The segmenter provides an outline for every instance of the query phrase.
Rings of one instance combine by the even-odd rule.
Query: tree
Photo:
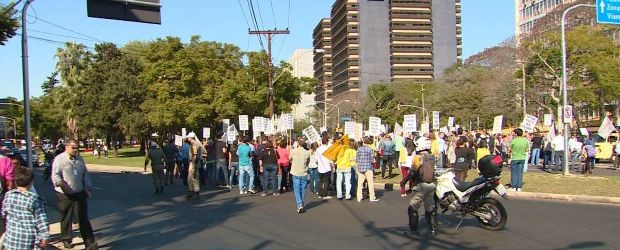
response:
[[[5,45],[6,41],[16,35],[16,31],[20,25],[18,18],[14,17],[17,12],[13,7],[15,5],[10,5],[8,6],[0,6],[0,45]]]
[[[68,137],[71,138],[77,139],[78,125],[78,121],[76,115],[76,107],[79,107],[77,100],[80,95],[81,87],[81,81],[84,72],[90,63],[91,59],[91,53],[86,50],[86,46],[82,44],[78,44],[71,42],[67,42],[64,48],[58,48],[55,57],[58,61],[56,65],[56,69],[59,73],[61,77],[62,88],[59,91],[62,98],[62,107],[66,113],[66,122]]]
[[[617,83],[620,79],[616,73],[620,68],[620,63],[618,59],[618,47],[608,35],[616,33],[615,29],[610,29],[605,24],[595,27],[581,26],[567,32],[567,50],[568,80],[570,101],[577,106],[589,106],[598,109],[602,113],[606,103],[618,103],[620,99],[620,87]],[[533,101],[546,109],[551,113],[556,113],[558,118],[562,116],[560,108],[562,75],[561,43],[559,32],[547,32],[541,39],[524,43],[524,49],[527,53],[526,73],[528,84],[528,88],[532,90]],[[618,109],[616,104],[616,114],[620,113]],[[576,122],[580,123],[578,114]]]

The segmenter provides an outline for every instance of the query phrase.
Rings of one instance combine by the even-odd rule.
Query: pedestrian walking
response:
[[[166,160],[164,153],[157,145],[154,141],[151,141],[149,147],[146,159],[145,160],[145,169],[148,164],[150,160],[151,163],[152,171],[153,184],[155,188],[155,194],[164,192],[164,185],[165,181],[164,174],[164,168]]]
[[[583,174],[587,173],[592,174],[595,162],[596,152],[596,151],[595,147],[590,144],[585,144],[587,145],[583,146],[582,153],[584,158],[586,159],[585,166],[582,171],[582,175]]]
[[[314,142],[313,142],[310,147],[310,154],[311,154],[308,165],[309,181],[310,190],[311,194],[317,194],[318,192],[319,182],[318,161],[319,159],[317,153],[318,143]]]
[[[214,149],[215,156],[216,162],[216,168],[215,172],[216,184],[220,184],[220,171],[222,171],[224,175],[225,183],[225,188],[230,188],[228,169],[227,162],[227,147],[226,143],[222,139],[222,134],[221,132],[216,135],[217,142],[215,142]]]
[[[553,162],[553,153],[552,140],[551,133],[555,133],[551,131],[549,132],[548,132],[543,141],[543,164],[542,169],[544,170],[549,169]]]
[[[165,185],[172,184],[174,183],[174,176],[175,162],[177,158],[178,151],[175,145],[174,144],[174,139],[170,139],[163,147],[162,149],[166,160],[164,164],[165,172],[164,178],[165,182]]]
[[[529,144],[528,140],[523,136],[523,130],[519,128],[514,130],[515,137],[510,141],[509,151],[511,155],[511,161],[510,165],[511,169],[511,188],[515,191],[519,192],[522,191],[523,183],[524,166],[526,161],[526,157],[527,151]]]
[[[554,156],[555,170],[560,171],[562,170],[564,164],[563,164],[566,145],[564,143],[564,136],[563,132],[558,132],[558,133],[554,138],[552,142],[552,146],[554,151]]]
[[[350,147],[355,147],[355,140],[350,139],[342,143],[346,143],[345,147],[338,153],[336,163],[336,175],[337,173],[336,183],[337,199],[343,199],[343,197],[347,200],[351,200],[351,166],[355,165],[355,161],[356,153],[355,149]],[[345,192],[343,196],[343,192],[342,188],[344,182]]]
[[[281,187],[280,192],[286,192],[290,186],[290,177],[289,179],[290,171],[290,155],[286,138],[280,141],[277,151],[279,158],[277,162],[280,174],[282,178],[279,183],[279,187]]]
[[[50,234],[44,198],[35,193],[30,191],[33,183],[34,175],[30,169],[26,168],[20,168],[15,171],[15,181],[18,187],[7,192],[4,199],[2,207],[2,218],[6,220],[6,233],[4,236],[3,249],[45,249],[49,240]]]
[[[236,151],[239,161],[239,176],[238,174],[239,185],[238,183],[240,194],[246,194],[246,192],[250,192],[251,194],[255,194],[256,192],[254,189],[254,182],[255,176],[251,160],[253,150],[249,143],[249,138],[243,138],[242,142],[239,146]],[[246,174],[250,181],[245,181]]]
[[[424,204],[425,217],[430,229],[431,236],[435,236],[437,233],[437,213],[434,199],[433,199],[436,186],[433,181],[434,177],[434,169],[436,162],[435,157],[431,154],[429,149],[423,149],[414,157],[410,175],[412,175],[416,183],[416,187],[413,192],[408,208],[408,215],[410,231],[413,234],[418,234],[418,221],[419,217],[418,212],[419,208]],[[467,147],[460,147],[465,149]],[[463,142],[460,138],[459,141]]]
[[[318,159],[318,170],[320,177],[319,199],[330,199],[333,197],[328,195],[328,189],[330,181],[330,177],[334,170],[333,164],[328,158],[323,155],[329,147],[328,145],[329,141],[329,137],[323,137],[321,142],[322,144],[317,150],[316,154]]]
[[[91,224],[88,217],[88,198],[92,197],[91,192],[92,186],[89,173],[83,160],[78,154],[78,148],[75,140],[67,140],[64,152],[55,157],[52,168],[52,181],[55,188],[57,201],[61,218],[61,233],[59,238],[65,248],[72,248],[72,223],[75,215],[77,215],[80,233],[87,249],[98,249],[93,232]]]
[[[180,173],[180,177],[182,180],[185,186],[188,186],[187,180],[188,176],[189,163],[190,149],[190,144],[188,141],[187,137],[183,139],[183,144],[181,148],[181,153],[182,167]]]
[[[576,135],[573,135],[569,141],[568,147],[570,154],[570,169],[575,169],[573,170],[581,171],[582,169],[581,165],[582,161],[582,157],[583,143],[578,139]]]
[[[187,136],[188,141],[190,145],[189,156],[188,176],[187,180],[188,186],[188,191],[187,199],[198,199],[200,190],[199,173],[199,169],[201,166],[201,158],[203,150],[202,146],[196,138],[195,132],[190,132]]]
[[[464,182],[467,177],[467,174],[471,160],[470,159],[471,154],[470,153],[470,149],[466,147],[466,141],[464,141],[464,136],[457,139],[455,151],[455,155],[456,159],[453,165],[453,171],[455,172],[456,178],[459,182]]]
[[[381,174],[382,179],[384,179],[388,177],[391,177],[392,173],[392,170],[394,162],[394,154],[395,146],[392,141],[390,135],[386,135],[384,140],[380,143],[380,149],[382,153],[382,157],[380,162]],[[386,177],[385,173],[386,167],[388,170],[388,174]]]
[[[372,138],[364,137],[363,141],[363,145],[357,149],[356,154],[357,175],[358,175],[357,193],[356,197],[358,202],[361,202],[363,199],[362,190],[364,181],[367,181],[367,185],[369,196],[370,201],[373,202],[379,201],[375,195],[374,184],[374,172],[372,164],[373,162],[373,150],[369,147],[372,143]]]
[[[306,150],[306,143],[303,141],[299,141],[297,147],[291,151],[289,158],[291,162],[291,166],[290,171],[292,176],[293,188],[296,203],[297,213],[305,213],[304,205],[305,207],[305,197],[307,181],[308,164],[311,155],[310,151]]]
[[[230,145],[228,152],[229,156],[228,155],[229,181],[230,186],[229,189],[231,190],[233,189],[234,177],[238,170],[239,172],[239,157],[237,153],[237,151],[239,146],[239,142],[240,141],[236,140]],[[240,179],[240,171],[238,177],[236,178]]]
[[[278,157],[272,141],[267,140],[265,146],[259,153],[259,157],[260,171],[262,174],[263,179],[262,182],[263,188],[263,192],[260,196],[268,196],[268,188],[271,183],[272,192],[273,196],[279,196],[277,181],[277,171],[278,173],[277,161]]]
[[[540,159],[541,149],[543,145],[543,138],[537,133],[536,132],[532,138],[531,145],[532,150],[531,153],[531,159],[530,163],[535,167],[539,165],[540,163]]]

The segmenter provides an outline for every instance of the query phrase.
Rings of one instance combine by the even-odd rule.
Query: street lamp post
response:
[[[16,120],[12,118],[3,116],[0,116],[0,118],[4,119],[8,119],[13,121],[13,125],[14,139],[16,138]],[[5,138],[6,136],[6,128],[5,130]]]
[[[567,98],[567,73],[566,48],[565,29],[565,25],[566,15],[572,10],[579,7],[596,7],[596,5],[590,4],[577,4],[568,8],[563,12],[561,20],[561,30],[562,52],[562,91],[563,99],[562,101],[563,107],[566,107],[568,103]],[[570,121],[564,120],[564,144],[567,148],[570,135]],[[569,175],[568,163],[569,155],[565,153],[563,156],[563,175]],[[563,108],[561,113],[564,113]],[[561,115],[563,117],[566,115]]]
[[[413,105],[401,104],[399,103],[397,106],[397,108],[399,111],[401,107],[410,107],[420,109],[423,111],[424,119],[425,117],[425,122],[428,122],[429,118],[429,114],[427,109],[424,107],[417,106]]]
[[[346,99],[344,100],[342,100],[335,104],[331,104],[324,101],[319,101],[315,103],[322,103],[325,105],[332,105],[333,107],[327,111],[322,111],[324,115],[323,124],[324,127],[327,127],[326,121],[327,119],[327,114],[331,112],[334,108],[337,110],[337,127],[338,129],[340,125],[339,118],[340,120],[340,115],[339,106],[337,106],[343,102],[350,102],[350,100]]]

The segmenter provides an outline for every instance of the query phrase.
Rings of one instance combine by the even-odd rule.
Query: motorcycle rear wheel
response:
[[[497,200],[493,198],[488,197],[481,201],[479,206],[477,210],[483,213],[490,213],[492,217],[490,220],[486,221],[479,217],[476,217],[481,224],[482,227],[488,230],[495,231],[502,230],[505,226],[507,222],[507,213],[505,207]]]

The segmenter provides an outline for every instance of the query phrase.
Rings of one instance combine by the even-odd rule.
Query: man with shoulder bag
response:
[[[410,172],[414,179],[416,184],[408,208],[408,212],[410,232],[417,235],[418,233],[418,211],[421,205],[424,204],[425,216],[426,220],[430,228],[430,232],[433,237],[437,234],[437,215],[434,197],[436,186],[434,182],[434,170],[436,162],[436,158],[430,153],[430,149],[422,149],[415,157]]]

